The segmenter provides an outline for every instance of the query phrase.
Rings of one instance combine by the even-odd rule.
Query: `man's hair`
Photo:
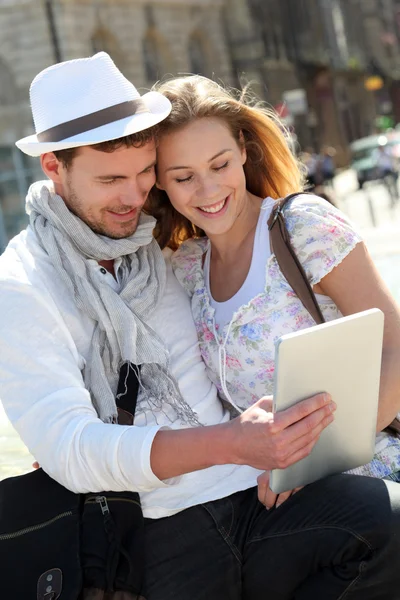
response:
[[[87,146],[101,152],[111,153],[122,147],[134,147],[139,148],[151,141],[156,140],[157,126],[154,126],[138,132],[124,137]],[[78,154],[80,147],[76,147],[55,151],[54,154],[67,170],[70,168],[76,155]]]

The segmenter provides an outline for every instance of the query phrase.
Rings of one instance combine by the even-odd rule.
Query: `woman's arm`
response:
[[[331,298],[344,316],[372,308],[380,308],[384,313],[385,317],[380,395],[377,426],[377,431],[383,430],[394,418],[400,410],[400,310],[378,272],[364,243],[359,243],[347,256],[343,261],[328,274],[313,288],[315,293],[325,294]]]

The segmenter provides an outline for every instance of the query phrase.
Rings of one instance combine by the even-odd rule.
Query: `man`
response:
[[[290,465],[308,454],[322,431],[332,419],[333,403],[322,393],[275,417],[270,413],[270,399],[263,399],[233,420],[219,402],[201,361],[188,299],[172,275],[168,256],[163,256],[152,237],[153,220],[139,213],[153,184],[156,155],[153,125],[167,117],[171,105],[154,91],[141,97],[104,52],[91,58],[65,62],[45,70],[31,84],[31,100],[36,134],[16,143],[21,150],[39,158],[49,181],[33,184],[26,199],[31,225],[11,242],[0,260],[0,366],[1,398],[9,418],[43,469],[66,488],[78,492],[139,490],[145,518],[145,581],[143,593],[146,600],[247,598],[254,599],[319,598],[396,598],[392,591],[400,581],[396,558],[399,550],[399,496],[396,485],[367,478],[339,476],[306,487],[278,508],[267,511],[257,498],[257,477],[261,471]],[[116,391],[121,364],[139,365],[140,394],[133,427],[117,424]]]

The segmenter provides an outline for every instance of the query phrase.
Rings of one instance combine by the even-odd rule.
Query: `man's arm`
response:
[[[29,450],[45,471],[64,486],[76,492],[94,492],[106,489],[118,491],[125,490],[145,491],[166,485],[153,474],[150,464],[150,452],[153,439],[160,426],[133,427],[105,424],[97,416],[88,392],[85,388],[81,371],[84,363],[52,298],[45,288],[41,289],[24,282],[4,280],[0,282],[0,397],[7,415]]]
[[[189,472],[221,464],[246,464],[261,470],[270,470],[276,468],[285,468],[307,456],[311,451],[324,428],[332,422],[335,405],[328,394],[319,394],[311,398],[307,399],[284,411],[275,414],[271,413],[272,397],[261,399],[238,417],[226,423],[207,427],[174,431],[160,430],[154,438],[151,454],[152,470],[159,479],[168,479]]]
[[[260,469],[281,468],[298,460],[310,452],[320,433],[332,418],[330,407],[323,396],[308,400],[279,415],[271,414],[271,400],[261,400],[233,421],[213,426],[176,430],[162,429],[158,426],[138,427],[105,424],[98,418],[83,382],[81,359],[63,320],[51,298],[29,285],[18,283],[3,282],[0,302],[0,367],[1,397],[6,412],[24,442],[45,471],[66,487],[76,492],[95,492],[104,489],[146,491],[166,485],[163,481],[194,471],[221,464],[247,464]]]

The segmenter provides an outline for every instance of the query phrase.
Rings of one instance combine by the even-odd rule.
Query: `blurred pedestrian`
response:
[[[376,151],[376,162],[380,177],[386,186],[390,196],[393,206],[399,197],[397,184],[398,180],[398,171],[396,161],[391,149],[387,144],[381,144]]]
[[[336,206],[333,195],[332,187],[332,180],[334,176],[335,170],[332,157],[332,149],[335,153],[334,148],[330,148],[328,153],[328,147],[325,147],[322,154],[316,153],[313,148],[307,147],[301,155],[300,159],[306,170],[305,190],[316,194],[327,201],[334,206]],[[324,185],[329,182],[330,184],[329,192]]]
[[[332,186],[336,168],[335,169],[334,157],[336,154],[336,149],[330,146],[324,146],[319,157],[319,170],[321,174],[323,184],[326,185]]]
[[[306,169],[306,187],[308,191],[314,191],[315,187],[321,184],[322,180],[320,168],[320,160],[318,155],[312,147],[307,147],[301,155],[301,161],[304,165]]]
[[[395,158],[392,153],[390,147],[386,144],[379,146],[376,152],[376,161],[382,178],[388,175],[394,176],[397,180],[398,174]]]

